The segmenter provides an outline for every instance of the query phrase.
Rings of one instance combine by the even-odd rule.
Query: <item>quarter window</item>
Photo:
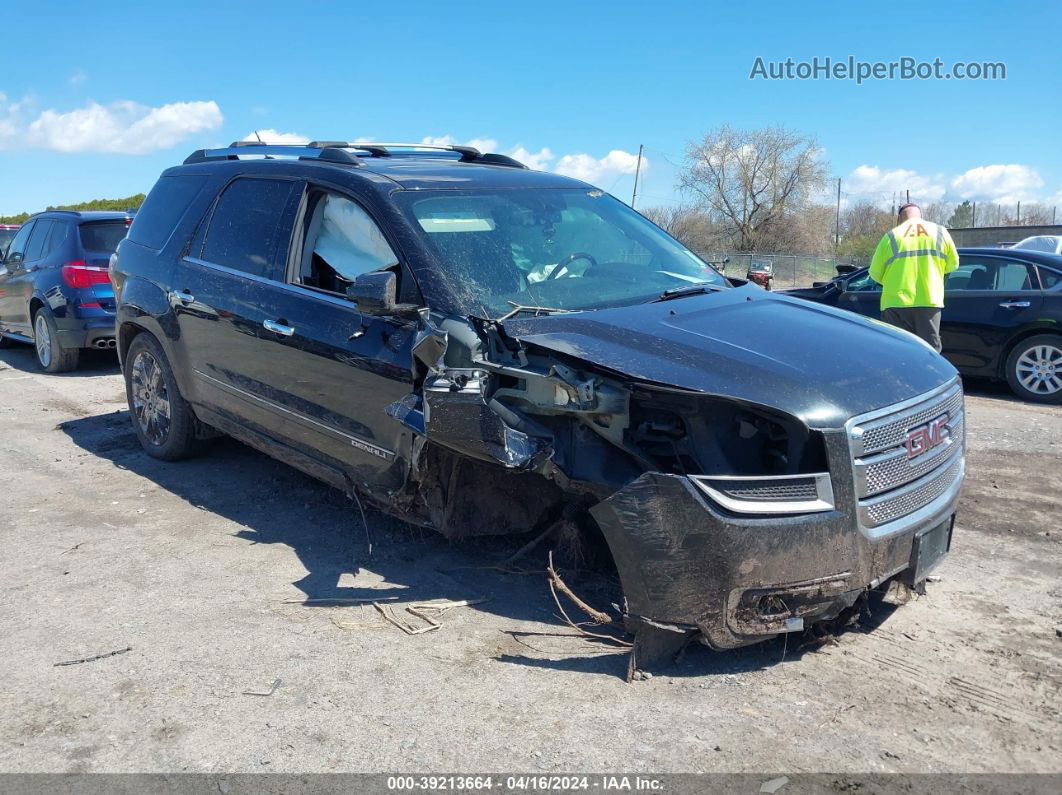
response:
[[[235,181],[220,195],[207,229],[201,256],[206,261],[265,278],[279,279],[286,259],[292,225],[291,215],[287,209],[295,182],[266,179],[243,178]]]
[[[155,249],[161,249],[169,238],[173,230],[207,179],[206,175],[184,175],[160,178],[145,200],[142,206],[137,212],[129,232],[129,239],[143,246]]]

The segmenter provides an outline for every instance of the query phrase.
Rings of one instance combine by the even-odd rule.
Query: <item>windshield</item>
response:
[[[491,190],[473,191],[407,191],[394,194],[416,230],[421,233],[442,266],[443,276],[468,313],[502,316],[518,306],[574,310],[584,310],[642,302],[656,298],[664,291],[700,283],[726,287],[725,279],[709,265],[628,206],[599,190],[573,189]]]

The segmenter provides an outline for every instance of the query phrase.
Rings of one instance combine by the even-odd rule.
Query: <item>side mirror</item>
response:
[[[346,291],[347,297],[355,303],[359,312],[371,316],[391,316],[407,319],[419,317],[420,308],[413,304],[400,304],[396,302],[397,280],[395,273],[388,271],[377,271],[358,275]]]
[[[387,271],[359,274],[347,289],[346,293],[348,298],[355,302],[359,311],[364,314],[375,316],[386,316],[395,314],[397,285],[397,280],[394,273]]]
[[[848,264],[838,264],[836,267],[836,272],[840,275],[851,273],[859,269],[856,265]]]

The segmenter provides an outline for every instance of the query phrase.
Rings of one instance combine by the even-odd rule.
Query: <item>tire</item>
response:
[[[141,333],[133,339],[124,358],[123,372],[130,414],[135,432],[145,452],[157,459],[175,461],[190,457],[202,451],[203,443],[195,434],[196,420],[190,407],[179,391],[169,363],[158,342],[149,333]]]
[[[81,350],[77,348],[64,348],[60,346],[58,331],[56,324],[50,313],[45,308],[39,308],[33,316],[34,342],[34,347],[38,363],[45,372],[52,373],[59,373],[74,370],[78,364]]]
[[[1006,377],[1011,390],[1020,398],[1033,402],[1053,404],[1062,404],[1062,336],[1054,334],[1043,334],[1028,338],[1017,343],[1011,351],[1006,362]]]

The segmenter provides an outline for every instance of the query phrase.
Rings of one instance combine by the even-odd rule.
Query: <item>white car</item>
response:
[[[1026,238],[1013,245],[1011,248],[1044,252],[1056,254],[1062,254],[1062,235],[1041,235]]]

